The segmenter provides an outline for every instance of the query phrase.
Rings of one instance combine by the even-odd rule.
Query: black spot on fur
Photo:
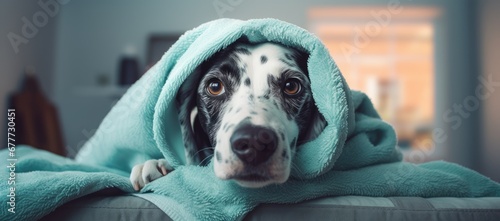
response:
[[[247,55],[250,55],[251,53],[248,49],[240,47],[239,48],[235,48],[234,50],[235,52]]]
[[[230,124],[230,125],[226,127],[225,132],[229,131],[229,130],[235,126],[234,124]]]
[[[284,141],[285,139],[284,133],[282,132],[280,132],[281,139]]]
[[[277,108],[279,109],[279,107],[276,101],[273,101],[273,105]]]
[[[265,64],[267,62],[268,58],[266,56],[262,55],[260,58],[261,62],[261,64]]]
[[[225,163],[227,164],[228,162],[227,158],[224,162]]]
[[[241,111],[241,107],[239,108],[235,111],[235,113],[239,113]]]
[[[258,113],[252,110],[251,112],[250,110],[250,114],[254,115],[258,115],[256,114]]]
[[[250,100],[253,100],[254,96],[252,93],[251,95],[249,95]]]
[[[244,82],[245,86],[250,86],[251,84],[251,82],[249,78],[246,78]]]
[[[287,151],[285,148],[282,153],[282,157],[284,158],[288,158]]]
[[[269,100],[270,98],[270,94],[272,92],[268,89],[267,89],[264,94],[265,95],[259,96],[258,95],[258,99],[264,99]]]
[[[247,116],[249,117],[245,117],[241,122],[251,121],[251,117]]]
[[[271,90],[270,89],[266,89],[265,93],[264,94],[265,96],[269,96],[271,94]]]
[[[215,151],[217,152],[215,153],[217,162],[221,162],[222,158],[220,152],[219,151]]]
[[[286,60],[282,58],[279,59],[279,60],[287,65],[287,66],[292,67],[297,67],[297,65],[288,60]]]
[[[266,108],[262,108],[263,111],[267,112],[269,110]]]

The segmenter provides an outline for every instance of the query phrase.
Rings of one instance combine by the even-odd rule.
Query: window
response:
[[[346,7],[342,8],[311,8],[308,15],[310,22],[311,31],[317,34],[326,46],[346,79],[351,89],[363,91],[369,96],[382,118],[393,125],[397,133],[399,146],[406,149],[415,148],[425,148],[420,142],[431,137],[431,132],[434,126],[435,109],[434,104],[434,81],[435,77],[434,56],[434,37],[435,29],[433,19],[440,14],[436,8],[402,8],[396,13],[387,8]]]

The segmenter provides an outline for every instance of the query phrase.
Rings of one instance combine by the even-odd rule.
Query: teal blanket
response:
[[[245,21],[226,19],[220,19],[202,25],[185,33],[145,75],[131,87],[105,118],[95,134],[85,145],[74,160],[59,157],[46,152],[28,147],[18,147],[15,151],[17,159],[15,163],[15,215],[7,210],[11,185],[2,181],[0,185],[0,193],[3,197],[0,220],[14,220],[37,219],[70,200],[107,188],[117,188],[127,193],[134,193],[128,177],[132,167],[149,159],[165,158],[176,169],[167,175],[145,186],[137,195],[154,203],[175,220],[237,220],[261,203],[293,203],[324,196],[354,195],[375,196],[466,197],[500,196],[499,184],[475,172],[457,165],[440,161],[417,165],[401,161],[401,153],[397,150],[395,133],[391,126],[381,120],[368,98],[363,93],[350,90],[335,63],[324,46],[316,36],[296,26],[274,19],[261,19]],[[252,42],[273,41],[309,52],[308,67],[313,95],[316,105],[328,124],[321,134],[314,140],[300,146],[294,159],[291,178],[283,184],[256,189],[243,188],[231,181],[219,180],[214,174],[211,163],[206,167],[186,165],[183,142],[174,102],[176,93],[180,86],[193,71],[213,54],[244,36]],[[10,177],[9,161],[2,161],[1,177]],[[0,159],[8,159],[9,150],[1,150]]]

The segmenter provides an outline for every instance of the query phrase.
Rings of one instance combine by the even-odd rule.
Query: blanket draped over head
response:
[[[118,188],[126,193],[135,193],[128,179],[132,166],[150,159],[165,158],[175,169],[167,175],[145,186],[137,195],[152,202],[175,220],[237,220],[261,203],[293,203],[324,196],[354,195],[371,196],[469,197],[500,196],[500,185],[484,176],[458,165],[441,161],[426,163],[418,165],[401,161],[401,154],[397,148],[395,132],[390,125],[382,121],[369,100],[363,93],[350,90],[338,68],[325,47],[316,36],[297,26],[274,19],[243,20],[221,19],[206,23],[184,34],[144,76],[131,87],[105,118],[94,135],[82,148],[75,160],[64,158],[29,147],[17,147],[15,167],[15,214],[2,209],[0,220],[25,219],[39,218],[70,200],[107,188]],[[246,37],[251,42],[275,42],[307,52],[309,56],[307,64],[315,104],[328,123],[325,129],[316,139],[300,146],[293,160],[292,176],[283,184],[254,189],[241,187],[232,181],[218,179],[214,174],[212,164],[204,167],[186,164],[175,99],[179,87],[200,64],[242,37]],[[3,181],[0,185],[3,208],[13,186]],[[1,172],[2,180],[13,174],[3,165]],[[2,160],[12,158],[7,150],[1,150],[0,155]]]

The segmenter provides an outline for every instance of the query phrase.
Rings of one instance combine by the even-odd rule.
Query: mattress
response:
[[[376,220],[424,220],[428,221],[435,220],[479,220],[483,221],[490,220],[500,221],[500,197],[468,198],[431,198],[409,197],[390,197],[340,196],[338,197],[329,197],[312,200],[302,203],[285,205],[281,204],[269,204],[261,205],[248,214],[243,220]],[[153,204],[139,197],[131,195],[98,195],[94,194],[74,200],[60,207],[41,220],[104,220],[108,221],[119,220],[172,220],[166,214]]]

